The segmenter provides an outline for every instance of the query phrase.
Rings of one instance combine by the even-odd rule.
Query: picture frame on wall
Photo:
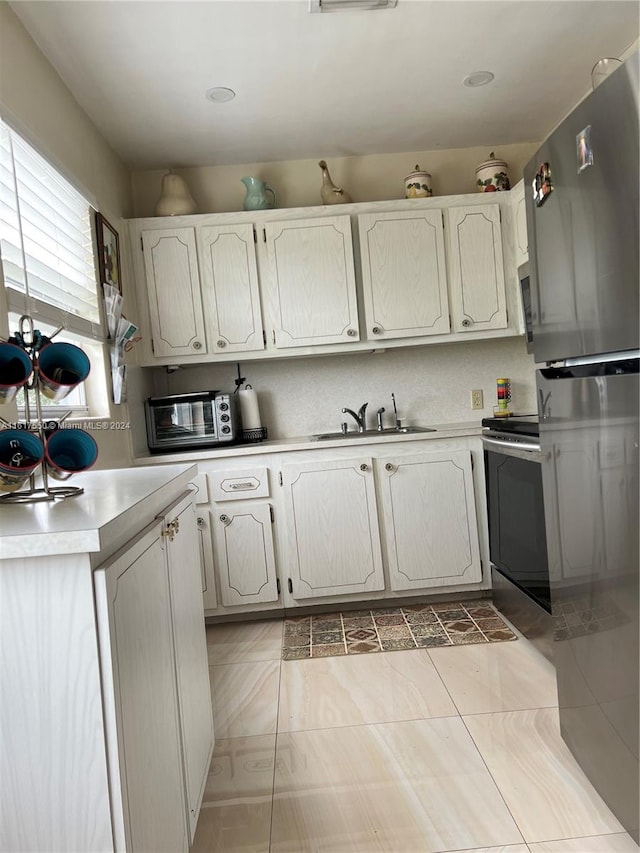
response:
[[[122,295],[121,276],[121,269],[118,233],[99,211],[95,214],[100,284],[115,287]]]

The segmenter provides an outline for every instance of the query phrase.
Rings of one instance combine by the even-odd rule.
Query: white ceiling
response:
[[[172,0],[141,2],[126,0],[21,0],[9,4],[109,143],[132,169],[231,164],[414,151],[540,141],[591,86],[590,69],[601,56],[619,56],[638,36],[639,3],[599,0],[505,0],[498,2],[451,0],[400,0],[393,10],[310,15],[308,0]],[[461,86],[463,77],[477,70],[493,71],[495,82],[477,90]],[[229,103],[213,104],[205,99],[204,91],[213,86],[230,86],[238,95]]]

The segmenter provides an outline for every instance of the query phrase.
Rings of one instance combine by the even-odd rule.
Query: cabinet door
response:
[[[201,578],[202,584],[203,604],[205,610],[214,610],[218,607],[215,579],[215,572],[213,556],[213,548],[211,514],[208,510],[198,507],[197,523],[200,539],[199,543],[202,562],[201,567],[202,574]]]
[[[191,355],[206,352],[204,325],[194,228],[179,228],[145,231],[141,233],[142,240],[154,355],[158,357],[169,356]]]
[[[337,343],[359,339],[352,241],[350,216],[344,215],[306,220],[297,220],[269,223],[264,230],[267,247],[268,274],[274,303],[274,341],[277,348]]]
[[[206,226],[198,229],[198,245],[202,276],[202,292],[210,351],[216,353],[256,351],[264,349],[263,331],[261,314],[253,226],[238,224],[225,226]]]
[[[445,334],[450,331],[442,215],[441,210],[425,210],[406,213],[365,214],[358,217],[367,337],[375,339]]]
[[[379,461],[385,538],[391,586],[393,590],[401,590],[475,583],[482,580],[470,452],[464,451],[426,454],[413,457],[386,458]]]
[[[384,589],[375,489],[371,458],[287,465],[282,470],[287,517],[287,548],[294,598],[299,599],[373,591]]]
[[[96,584],[106,590],[105,605],[108,613],[109,637],[101,636],[101,655],[104,667],[110,667],[105,676],[105,690],[113,689],[118,749],[118,779],[113,779],[112,790],[115,802],[122,802],[126,851],[188,851],[188,843],[172,629],[172,607],[162,523],[158,521],[152,525],[108,566],[96,571]],[[117,840],[121,833],[116,811],[114,830]],[[107,727],[107,740],[113,730]]]
[[[452,315],[454,330],[458,332],[507,328],[507,320],[500,215],[499,207],[495,205],[480,205],[471,207],[459,207],[447,209],[447,224]]]
[[[514,228],[515,262],[517,267],[528,261],[528,240],[526,218],[525,192],[524,181],[519,181],[511,192],[511,199]]]
[[[200,538],[192,498],[189,494],[163,515],[168,546],[168,558],[176,671],[181,730],[182,752],[190,838],[192,843],[208,772],[214,741],[212,711],[201,579],[201,559]]]
[[[278,601],[278,593],[272,532],[271,509],[269,503],[217,505],[214,526],[215,551],[222,604],[228,606]]]

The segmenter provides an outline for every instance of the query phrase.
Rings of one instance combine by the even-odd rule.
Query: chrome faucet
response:
[[[357,424],[358,428],[358,432],[362,433],[365,432],[365,415],[368,403],[364,403],[359,409],[357,414],[352,410],[348,408],[342,408],[342,413],[350,414],[355,420]]]

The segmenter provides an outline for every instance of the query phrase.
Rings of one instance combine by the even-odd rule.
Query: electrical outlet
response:
[[[480,410],[484,408],[483,403],[483,393],[482,389],[475,389],[471,391],[471,410]]]

